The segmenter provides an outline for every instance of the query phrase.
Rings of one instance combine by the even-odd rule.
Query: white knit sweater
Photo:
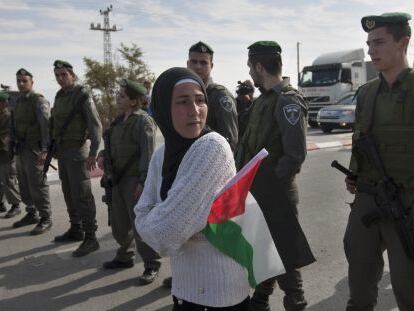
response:
[[[214,307],[232,306],[244,300],[249,295],[249,287],[246,273],[242,267],[231,258],[221,253],[208,242],[200,231],[205,227],[212,203],[216,195],[231,177],[235,176],[235,166],[232,153],[229,145],[223,137],[214,132],[205,135],[198,139],[190,148],[185,155],[179,167],[175,180],[164,202],[160,198],[160,191],[162,180],[162,166],[164,155],[164,145],[155,151],[150,163],[143,193],[135,208],[135,226],[142,239],[162,255],[170,255],[173,282],[172,287],[172,294],[178,298],[198,304]]]

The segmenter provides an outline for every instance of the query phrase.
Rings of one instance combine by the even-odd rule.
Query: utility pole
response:
[[[104,10],[100,10],[100,14],[104,16],[104,23],[102,28],[100,23],[94,26],[94,23],[91,23],[90,28],[90,30],[94,30],[103,31],[104,57],[104,64],[107,65],[112,64],[111,42],[111,39],[110,32],[116,32],[121,30],[123,29],[117,29],[116,25],[110,26],[109,14],[112,10],[112,5],[111,5]]]
[[[297,77],[298,85],[299,87],[300,75],[300,57],[299,52],[300,42],[297,42]]]

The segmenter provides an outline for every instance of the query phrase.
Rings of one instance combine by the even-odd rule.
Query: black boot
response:
[[[117,259],[113,259],[113,260],[105,262],[104,261],[103,268],[106,269],[111,269],[109,270],[116,269],[121,269],[132,268],[134,265],[134,261],[131,259],[127,261],[121,261]]]
[[[4,218],[11,218],[17,215],[21,214],[21,210],[19,205],[17,204],[13,205],[12,205],[9,211],[5,214]]]
[[[82,226],[79,224],[71,224],[71,226],[66,232],[61,235],[55,237],[54,240],[56,242],[74,242],[83,241],[85,237],[84,231],[82,230]]]
[[[41,218],[39,222],[35,227],[30,233],[32,235],[38,235],[50,230],[50,229],[52,226],[52,222],[50,218]]]
[[[34,224],[38,223],[40,220],[35,211],[35,213],[28,213],[21,219],[13,224],[13,228],[17,228]]]
[[[172,277],[168,277],[164,279],[162,283],[163,287],[170,289],[172,288]]]
[[[7,210],[6,205],[5,207],[4,203],[0,203],[0,212],[6,212]]]
[[[86,232],[84,241],[81,244],[72,254],[73,257],[81,257],[86,255],[99,249],[100,247],[99,243],[96,238],[94,231],[93,233],[87,233]]]

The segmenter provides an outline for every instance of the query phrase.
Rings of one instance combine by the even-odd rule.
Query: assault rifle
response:
[[[102,197],[102,201],[107,204],[108,208],[108,226],[111,226],[110,219],[111,210],[112,202],[112,188],[114,184],[113,181],[113,169],[112,162],[110,156],[111,152],[110,137],[110,133],[109,129],[104,132],[103,137],[104,145],[103,156],[104,174],[100,181],[101,186],[104,190],[105,194]]]
[[[356,142],[356,149],[367,158],[379,174],[381,179],[375,187],[375,196],[377,204],[380,210],[379,215],[383,218],[392,220],[395,226],[399,238],[406,254],[410,260],[414,260],[414,219],[411,213],[413,212],[411,208],[405,207],[401,199],[400,190],[401,189],[386,173],[384,165],[374,141],[370,135],[362,135]],[[364,224],[368,227],[370,226],[369,217],[365,219]]]
[[[357,178],[355,174],[354,174],[349,170],[345,167],[341,165],[338,161],[334,160],[333,162],[332,160],[331,166],[337,169],[343,173],[349,178],[353,180],[356,180]]]

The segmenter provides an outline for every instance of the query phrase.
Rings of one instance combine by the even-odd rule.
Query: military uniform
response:
[[[4,204],[5,198],[13,207],[18,207],[21,201],[20,195],[17,182],[17,175],[15,163],[15,156],[11,154],[9,146],[10,133],[11,127],[11,122],[10,113],[7,108],[0,111],[0,191],[2,200],[2,204]],[[0,93],[0,101],[7,101],[7,94],[3,92],[4,93]]]
[[[358,177],[357,182],[357,193],[349,217],[348,224],[344,239],[344,247],[349,266],[349,276],[350,298],[348,302],[347,310],[373,310],[377,300],[378,290],[377,285],[382,276],[384,264],[382,252],[387,249],[389,261],[392,286],[400,311],[414,310],[414,261],[408,259],[404,251],[393,222],[388,219],[366,227],[361,220],[365,216],[378,210],[375,194],[366,192],[362,185],[370,185],[374,188],[381,177],[373,166],[355,147],[352,152],[351,169]],[[414,218],[414,159],[414,71],[406,68],[398,77],[393,86],[389,87],[387,82],[381,77],[367,84],[359,90],[357,98],[357,114],[353,141],[354,145],[361,136],[367,134],[372,136],[378,148],[387,174],[401,189],[401,198],[404,205]]]
[[[299,224],[297,216],[298,193],[295,178],[306,156],[307,105],[303,98],[289,83],[290,79],[286,78],[272,88],[265,90],[253,103],[249,111],[249,120],[235,154],[237,168],[240,169],[263,148],[267,149],[269,156],[262,162],[251,187],[251,192],[263,212],[276,246],[286,269],[287,273],[264,282],[258,285],[252,298],[252,310],[269,310],[268,297],[272,293],[276,279],[281,289],[285,292],[284,305],[286,310],[303,310],[307,304],[303,294],[301,274],[297,269],[310,264],[315,261],[305,236]]]
[[[155,125],[153,120],[147,113],[142,110],[138,110],[130,115],[127,120],[118,122],[110,128],[111,156],[114,173],[114,177],[118,178],[117,173],[124,171],[124,167],[128,167],[123,175],[116,184],[112,187],[112,206],[110,215],[112,232],[114,237],[120,246],[118,249],[115,259],[121,262],[131,262],[134,257],[133,244],[134,239],[138,253],[144,261],[144,267],[151,269],[158,269],[160,265],[158,254],[142,241],[136,232],[134,226],[135,215],[133,210],[136,204],[135,191],[138,185],[144,185],[150,159],[154,150],[155,142]]]
[[[223,86],[215,83],[213,83],[211,77],[206,87],[207,96],[208,96],[209,109],[206,124],[213,130],[225,137],[234,152],[237,145],[238,137],[238,129],[237,112],[235,100],[231,93]]]
[[[102,126],[95,106],[90,96],[82,86],[75,85],[69,89],[62,89],[57,92],[52,111],[52,126],[51,135],[57,144],[57,151],[56,155],[58,160],[59,175],[71,225],[69,231],[60,236],[55,237],[55,241],[60,242],[68,241],[75,236],[74,240],[82,239],[82,234],[75,235],[81,231],[85,231],[85,238],[79,249],[73,253],[73,256],[83,256],[90,252],[83,253],[83,249],[95,250],[99,248],[95,234],[97,229],[95,200],[91,188],[90,174],[86,166],[86,159],[90,156],[96,157],[101,138]],[[73,69],[69,63],[61,61],[55,61],[55,68],[64,68]],[[73,110],[76,110],[65,131],[61,133],[62,128]],[[87,243],[94,246],[83,248]]]
[[[49,192],[49,186],[47,185],[42,173],[43,166],[39,164],[38,157],[41,152],[46,152],[49,141],[49,126],[50,106],[47,100],[40,94],[31,91],[27,93],[20,93],[17,98],[16,105],[13,111],[12,128],[13,126],[12,136],[17,149],[17,168],[20,191],[22,197],[22,201],[26,204],[27,215],[22,219],[14,224],[14,228],[30,224],[36,222],[38,212],[42,223],[46,222],[50,230],[51,220],[51,210]],[[16,75],[26,75],[33,76],[25,70],[21,68]],[[37,234],[42,233],[43,230],[39,231],[35,230],[30,233]]]

